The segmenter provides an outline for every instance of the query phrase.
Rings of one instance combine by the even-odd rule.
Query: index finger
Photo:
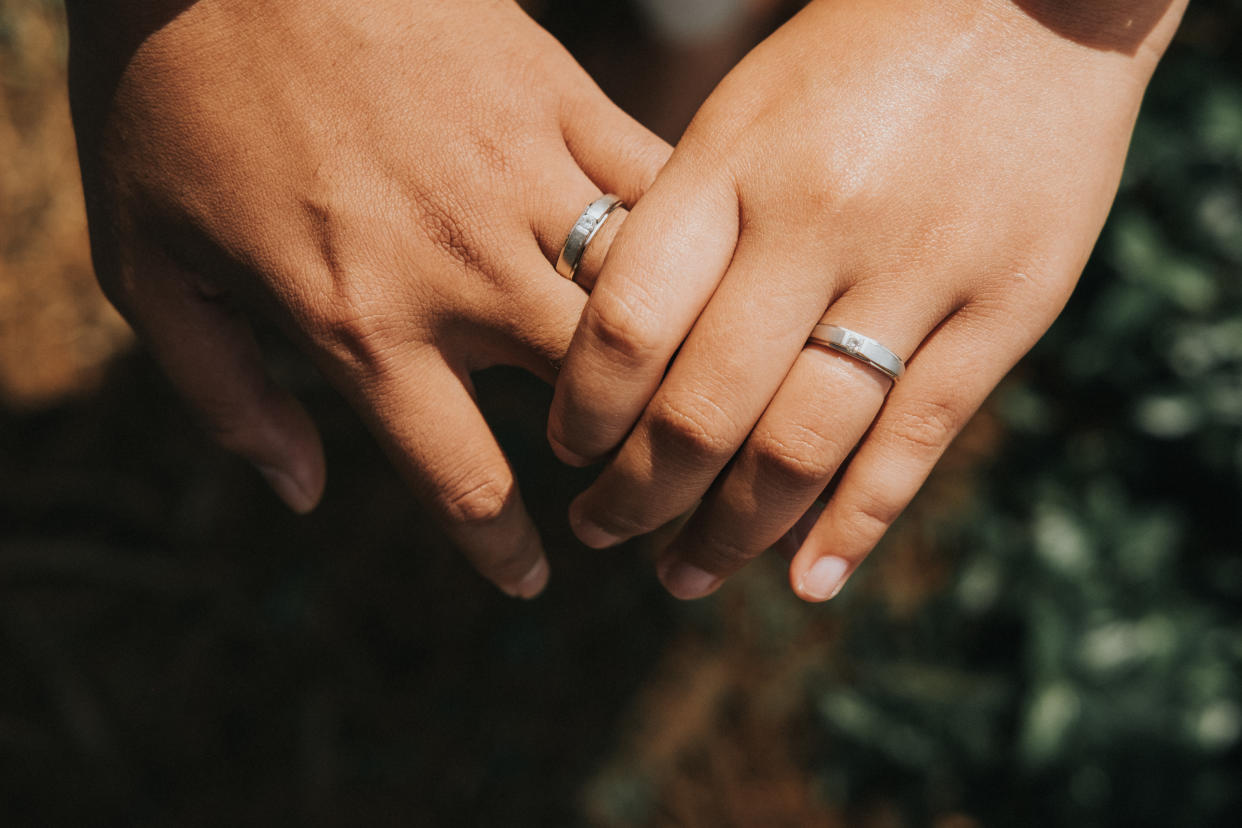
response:
[[[345,383],[356,405],[413,491],[478,572],[512,597],[534,598],[547,584],[549,568],[537,531],[524,506],[510,466],[473,399],[467,379],[454,370],[429,346],[418,346],[415,354],[399,353],[368,378],[352,376]]]
[[[557,384],[549,418],[548,439],[562,461],[583,466],[615,448],[632,428],[660,384],[669,363],[730,264],[739,232],[737,195],[731,183],[720,175],[707,175],[698,162],[674,159],[639,203],[619,231],[583,313]]]

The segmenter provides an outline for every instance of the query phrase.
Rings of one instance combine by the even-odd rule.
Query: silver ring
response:
[[[807,341],[842,353],[876,369],[895,381],[905,372],[905,362],[892,351],[877,341],[859,333],[828,323],[820,323],[816,325]]]
[[[567,279],[573,281],[586,251],[590,243],[611,215],[619,208],[625,207],[620,198],[612,194],[607,194],[592,202],[584,211],[573,226],[560,252],[556,266],[557,273]]]

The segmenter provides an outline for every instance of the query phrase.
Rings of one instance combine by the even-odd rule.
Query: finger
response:
[[[473,320],[500,337],[493,348],[478,340],[464,343],[453,351],[473,356],[474,362],[466,367],[470,372],[497,364],[516,364],[552,384],[563,361],[587,298],[582,285],[584,274],[601,264],[607,250],[608,232],[623,218],[611,216],[586,250],[574,282],[556,273],[555,265],[569,232],[585,208],[601,196],[600,190],[579,168],[566,151],[540,165],[548,172],[529,188],[525,208],[513,214],[508,257],[502,265],[506,273],[497,282],[508,289],[503,302],[487,301]],[[475,338],[479,331],[473,327],[468,335]]]
[[[711,362],[739,342],[751,364],[733,376],[762,390],[755,426],[742,436],[746,443],[661,561],[659,570],[667,589],[682,598],[700,597],[779,539],[811,505],[869,427],[891,384],[887,376],[858,360],[818,346],[806,346],[806,336],[821,314],[808,323],[786,322],[766,307],[758,313],[776,321],[773,327],[793,329],[794,357],[779,355],[765,342],[762,326],[748,333],[742,316],[727,314],[719,328],[725,333],[706,346],[697,364],[686,361],[687,376],[695,379],[714,369]],[[885,342],[899,354],[908,355],[949,310],[947,297],[939,303],[911,294],[915,287],[885,281],[871,282],[848,291],[827,310],[826,318],[849,321],[850,327]],[[663,482],[695,475],[693,491],[704,492],[724,463],[690,459],[685,448],[664,444],[650,454],[673,465],[668,471],[657,465],[654,482],[621,480],[589,501],[610,519],[621,503],[622,526],[636,513],[660,521],[663,509],[687,507]],[[709,420],[697,410],[682,408],[668,422],[693,422],[687,433],[727,433],[728,426]],[[725,388],[705,410],[724,411],[747,392]],[[663,388],[651,410],[667,411]],[[761,378],[764,371],[777,375],[778,390]],[[683,399],[704,399],[701,387]],[[626,455],[628,444],[617,457],[617,467]],[[781,360],[794,362],[787,374]],[[642,423],[634,436],[646,435]],[[684,366],[680,356],[674,374]],[[672,372],[664,387],[673,386]]]
[[[797,357],[828,301],[829,281],[812,268],[795,266],[789,245],[772,244],[766,233],[744,233],[728,272],[683,345],[673,365],[632,434],[594,484],[574,502],[570,522],[587,545],[606,546],[659,527],[691,508],[743,443]]]
[[[410,486],[478,572],[512,597],[532,598],[539,594],[548,582],[549,569],[537,531],[525,509],[510,466],[476,404],[464,374],[449,367],[431,346],[421,345],[389,357],[369,379],[351,375],[342,377],[343,385]]]
[[[548,438],[562,460],[580,466],[611,451],[632,428],[658,387],[672,357],[714,291],[732,259],[738,232],[737,194],[731,184],[703,173],[695,162],[674,160],[635,208],[619,232],[584,311],[557,387],[550,413]]]
[[[806,346],[729,469],[705,500],[692,521],[663,555],[658,569],[663,583],[675,595],[685,598],[700,597],[716,588],[724,579],[777,542],[807,513],[867,432],[893,384],[885,374],[853,357],[814,344]],[[856,286],[830,307],[824,317],[883,343],[900,356],[909,356],[954,307],[951,294],[935,299],[922,295],[926,286],[881,281]]]
[[[205,297],[196,278],[159,257],[150,255],[142,265],[149,269],[141,275],[142,292],[131,291],[123,303],[129,318],[173,384],[218,444],[252,462],[282,501],[299,514],[311,511],[320,500],[325,484],[325,464],[320,436],[308,414],[292,395],[275,385],[267,373],[248,323],[221,299]]]
[[[690,600],[714,591],[724,580],[778,541],[814,503],[879,411],[891,382],[884,375],[842,355],[811,346],[801,354],[776,397],[733,463],[685,528],[663,554],[657,568],[662,583],[676,597]]]
[[[617,194],[627,206],[636,205],[650,188],[672,153],[669,145],[618,107],[595,87],[592,94],[566,100],[561,113],[561,125],[566,145],[582,170],[602,191]]]
[[[551,383],[561,365],[585,303],[583,292],[591,289],[616,234],[629,212],[620,208],[610,215],[585,249],[572,284],[554,271],[570,231],[586,208],[603,195],[599,185],[588,177],[567,150],[564,156],[552,159],[544,167],[551,171],[532,189],[526,212],[540,252],[537,258],[519,244],[511,264],[517,277],[510,282],[517,285],[503,311],[490,321],[509,336],[508,342],[518,347],[507,351],[527,354],[531,359],[521,365]],[[619,158],[604,184],[635,195],[655,173],[640,166],[626,173],[626,166],[635,167],[634,162]],[[499,355],[495,362],[507,361]]]
[[[612,213],[590,241],[583,255],[580,268],[574,280],[577,285],[588,294],[593,291],[616,237],[629,215],[629,210],[620,206]]]
[[[575,281],[589,292],[593,288],[615,236],[626,218],[628,208],[639,203],[673,152],[670,146],[619,108],[591,83],[588,93],[564,100],[561,113],[561,128],[566,148],[580,170],[595,186],[598,192],[616,194],[627,208],[617,211],[604,224],[585,252]],[[573,223],[559,225],[559,243],[563,243]],[[589,202],[578,204],[579,215]]]
[[[530,209],[532,227],[544,257],[556,274],[555,266],[574,226],[586,210],[606,192],[583,172],[572,159],[566,156],[558,174],[546,177],[537,189]],[[589,292],[593,287],[617,233],[628,216],[628,210],[623,206],[612,211],[598,227],[583,252],[572,280],[582,291]]]
[[[665,586],[677,597],[696,598],[715,589],[719,583],[781,539],[813,505],[869,429],[893,383],[888,376],[861,361],[822,346],[806,345],[736,458],[678,538],[665,551],[658,569]],[[880,280],[859,284],[833,303],[824,317],[877,340],[901,356],[908,356],[954,308],[954,294],[938,294],[924,285]]]
[[[823,601],[836,596],[854,571],[912,499],[950,443],[996,385],[1039,337],[1030,319],[1014,313],[967,307],[953,316],[926,340],[906,375],[895,386],[866,439],[846,469],[824,511],[794,559],[789,576],[796,593],[807,601]]]

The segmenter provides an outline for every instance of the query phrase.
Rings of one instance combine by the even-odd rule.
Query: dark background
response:
[[[1061,320],[972,423],[916,503],[837,603],[809,608],[791,598],[780,563],[761,560],[710,601],[678,605],[657,588],[645,544],[601,554],[578,547],[564,529],[564,506],[586,479],[554,464],[542,436],[548,390],[503,370],[481,377],[484,399],[549,541],[555,576],[546,596],[531,604],[509,602],[477,579],[420,514],[350,411],[295,354],[272,342],[273,370],[308,403],[325,433],[331,480],[323,506],[309,519],[289,516],[248,468],[209,445],[93,287],[64,93],[63,10],[49,0],[0,0],[0,815],[0,825],[213,825],[230,824],[598,826],[1181,826],[1236,825],[1242,817],[1242,34],[1242,2],[1197,0],[1149,95],[1120,199],[1080,288]],[[706,43],[660,42],[625,3],[548,0],[536,10],[622,105],[673,137],[720,74],[784,12],[774,6]]]

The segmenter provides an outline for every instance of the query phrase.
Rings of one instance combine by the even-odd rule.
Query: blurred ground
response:
[[[681,606],[661,594],[642,546],[601,554],[576,546],[563,526],[564,507],[585,479],[554,464],[541,436],[548,391],[512,372],[484,376],[481,393],[548,538],[556,576],[546,597],[530,605],[510,603],[484,586],[426,524],[344,403],[278,341],[271,342],[273,371],[306,401],[324,429],[331,479],[323,508],[306,520],[287,515],[252,472],[205,442],[92,284],[64,88],[62,10],[47,0],[0,0],[0,821],[5,825],[196,825],[200,824],[725,826],[1224,825],[1238,821],[1242,772],[1242,542],[1236,516],[1242,484],[1242,88],[1242,3],[1200,1],[1156,83],[1113,223],[1067,317],[965,434],[919,501],[838,606],[813,609],[790,599],[779,564],[764,561],[708,602]],[[758,3],[747,26],[678,48],[649,34],[626,3],[531,3],[624,107],[674,137],[716,78],[781,12]],[[1175,359],[1156,346],[1176,339]]]
[[[85,223],[65,90],[63,21],[58,3],[6,3],[0,7],[0,76],[5,80],[0,103],[0,393],[9,405],[36,406],[88,387],[99,379],[106,363],[129,339],[124,323],[101,298],[93,279],[85,237]]]

